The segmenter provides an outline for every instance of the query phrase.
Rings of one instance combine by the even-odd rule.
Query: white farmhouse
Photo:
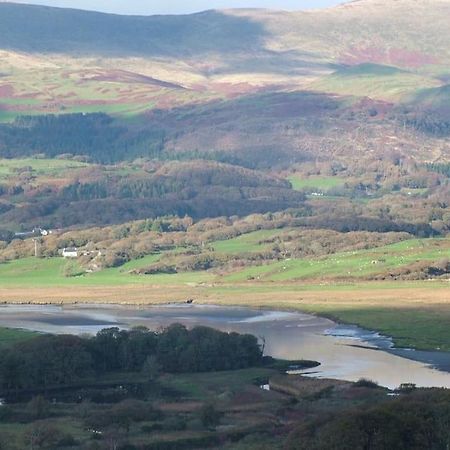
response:
[[[64,248],[62,251],[62,256],[65,258],[77,258],[78,256],[78,252],[77,248],[71,247],[67,248]]]

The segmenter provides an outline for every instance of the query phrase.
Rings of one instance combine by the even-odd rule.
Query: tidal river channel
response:
[[[128,328],[143,325],[155,330],[173,323],[182,323],[189,327],[200,325],[210,326],[224,331],[235,331],[241,333],[250,333],[265,340],[265,354],[284,359],[306,359],[319,361],[321,366],[308,372],[308,376],[332,378],[354,381],[364,377],[390,388],[398,387],[402,383],[413,383],[422,387],[450,387],[450,353],[434,352],[421,352],[393,348],[390,339],[354,326],[339,325],[327,319],[300,313],[273,311],[264,311],[244,308],[191,305],[171,305],[156,307],[107,306],[93,305],[53,306],[6,305],[0,307],[0,327],[19,328],[49,333],[92,334],[103,328],[112,327]]]

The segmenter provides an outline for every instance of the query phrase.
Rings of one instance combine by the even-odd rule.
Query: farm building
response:
[[[77,258],[78,256],[78,249],[73,247],[68,247],[70,248],[64,248],[62,251],[62,256],[65,258]]]

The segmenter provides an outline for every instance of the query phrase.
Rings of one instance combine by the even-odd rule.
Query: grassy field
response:
[[[295,175],[293,175],[287,178],[291,182],[293,189],[298,190],[307,190],[316,189],[322,191],[326,191],[332,188],[344,185],[345,179],[340,177],[334,176],[320,176],[302,177]]]
[[[12,344],[22,340],[26,339],[35,335],[35,333],[28,331],[18,329],[0,328],[0,346],[5,345]]]
[[[102,112],[115,116],[126,118],[134,117],[148,110],[170,104],[174,106],[200,100],[205,97],[212,98],[221,96],[216,93],[208,93],[175,89],[160,84],[158,79],[143,81],[139,72],[131,72],[107,68],[87,68],[77,59],[64,58],[61,67],[44,70],[41,66],[26,71],[11,53],[12,62],[9,74],[3,78],[14,83],[14,91],[2,96],[0,100],[0,123],[12,122],[16,117],[23,115],[57,114]],[[153,61],[152,75],[159,75],[159,62]],[[167,76],[167,69],[163,69],[162,76]]]
[[[283,232],[288,231],[288,229],[281,230],[262,230],[242,235],[236,238],[214,242],[210,244],[214,251],[219,253],[234,254],[251,252],[262,251],[268,246],[261,241],[263,241],[273,237]]]
[[[231,303],[235,305],[298,310],[328,317],[341,322],[357,324],[366,328],[379,331],[393,338],[397,346],[450,351],[450,284],[437,282],[374,282],[366,283],[332,285],[316,285],[294,284],[288,285],[275,283],[262,286],[251,285],[230,287],[217,287],[210,290],[207,300],[224,305]]]
[[[370,275],[380,274],[419,261],[437,261],[450,257],[450,239],[413,239],[373,249],[349,252],[337,253],[318,258],[290,259],[257,266],[249,267],[223,275],[219,275],[212,271],[184,272],[173,274],[135,275],[130,271],[148,266],[164,258],[165,253],[149,255],[141,259],[133,260],[120,267],[108,269],[75,277],[64,277],[64,267],[70,263],[62,258],[53,258],[37,259],[30,257],[0,264],[0,285],[4,287],[18,287],[26,285],[30,287],[97,286],[123,286],[136,284],[149,285],[183,285],[205,283],[242,283],[250,280],[269,282],[290,282],[298,280],[310,281],[333,281],[345,279],[359,281]],[[263,241],[279,234],[281,230],[263,230],[242,235],[233,239],[213,242],[211,246],[217,253],[230,254],[241,254],[262,251],[268,246]]]
[[[450,257],[450,239],[429,239],[423,240],[415,239],[368,250],[339,253],[316,259],[298,259],[286,260],[265,265],[248,268],[225,277],[226,281],[237,282],[251,279],[275,281],[282,281],[321,278],[360,278],[384,272],[419,261],[429,260],[434,261]]]
[[[439,82],[431,77],[429,78],[403,70],[392,67],[373,64],[363,64],[353,67],[341,69],[334,73],[325,77],[317,82],[313,83],[311,87],[322,91],[350,95],[361,96],[366,95],[369,97],[383,100],[398,101],[407,98],[425,88],[431,88],[439,86]]]
[[[70,169],[76,169],[89,166],[87,165],[89,164],[70,160],[25,158],[23,159],[0,159],[0,179],[8,178],[16,174],[18,170],[25,168],[30,168],[33,175],[36,176],[49,176],[56,175],[61,176],[61,172]]]
[[[36,259],[31,257],[0,264],[0,287],[17,287],[21,286],[36,287],[58,287],[109,286],[146,285],[198,283],[213,279],[213,275],[206,272],[182,273],[173,275],[169,274],[160,274],[149,276],[131,275],[128,271],[144,267],[157,261],[161,255],[151,255],[141,259],[135,260],[121,267],[108,269],[95,273],[77,277],[64,277],[64,266],[69,263],[63,258]]]
[[[186,397],[209,399],[214,396],[223,392],[223,387],[227,385],[233,386],[233,390],[240,390],[253,383],[253,380],[261,378],[268,378],[276,373],[273,369],[263,368],[252,368],[236,371],[231,371],[217,372],[212,377],[210,373],[187,374],[165,375],[163,383],[179,391],[183,392]]]
[[[184,302],[189,298],[201,303],[299,310],[323,315],[344,322],[357,324],[393,336],[398,345],[415,348],[450,350],[450,285],[448,280],[408,281],[367,281],[367,276],[384,273],[419,261],[437,261],[450,257],[450,239],[413,239],[373,249],[338,253],[316,258],[285,260],[238,270],[224,275],[212,271],[184,272],[173,274],[137,275],[129,272],[164,260],[165,254],[156,254],[132,261],[122,266],[76,277],[64,277],[64,267],[68,262],[62,258],[37,259],[27,258],[0,264],[0,302],[22,303],[26,302],[47,303],[108,303],[149,305],[173,302]],[[233,239],[211,243],[214,251],[224,254],[260,251],[264,249],[264,240],[278,234],[280,230],[265,230],[246,234]]]

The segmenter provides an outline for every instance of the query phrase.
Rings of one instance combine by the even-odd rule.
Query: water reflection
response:
[[[310,376],[327,377],[355,381],[362,377],[372,379],[382,385],[392,388],[398,387],[401,383],[410,382],[424,387],[439,386],[450,388],[450,373],[433,369],[423,363],[404,358],[378,349],[390,347],[389,340],[374,334],[372,340],[371,335],[355,327],[344,330],[329,320],[305,314],[284,312],[262,311],[240,308],[229,308],[191,305],[187,306],[169,306],[140,309],[130,307],[90,306],[59,307],[51,306],[0,306],[0,326],[20,328],[53,333],[70,333],[74,334],[93,333],[105,327],[118,326],[124,328],[141,325],[156,329],[178,322],[188,326],[201,325],[211,326],[224,331],[233,331],[253,334],[265,340],[266,354],[285,359],[308,359],[320,361],[322,365]],[[440,359],[447,358],[450,362],[450,354],[439,354]],[[434,361],[431,352],[427,359]]]

